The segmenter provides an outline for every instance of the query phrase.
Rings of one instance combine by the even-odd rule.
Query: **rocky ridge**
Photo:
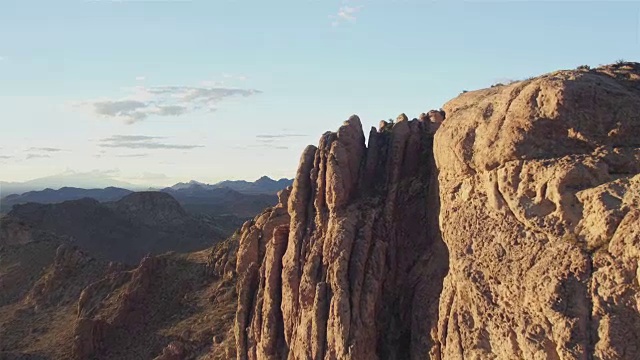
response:
[[[444,105],[448,117],[436,135],[434,151],[439,171],[441,207],[440,224],[450,255],[451,265],[440,301],[438,340],[440,356],[444,359],[474,358],[619,359],[640,359],[638,344],[640,294],[638,286],[640,185],[640,64],[624,63],[587,71],[560,71],[518,83],[464,94]]]
[[[136,268],[94,259],[72,245],[68,240],[51,235],[20,244],[0,245],[0,354],[1,359],[41,358],[46,359],[182,359],[186,358],[215,359],[227,359],[235,354],[235,343],[232,330],[236,305],[234,266],[237,241],[233,237],[207,250],[188,254],[169,254],[145,257]]]
[[[33,232],[18,221],[0,230],[15,237],[1,247],[0,284],[28,284],[3,301],[10,305],[0,306],[0,339],[12,334],[32,334],[0,347],[0,356],[46,355],[52,358],[276,359],[637,359],[640,318],[640,131],[640,64],[624,63],[588,70],[560,71],[516,83],[465,93],[444,105],[441,111],[428,112],[411,121],[404,115],[370,130],[367,146],[359,117],[351,116],[337,132],[323,133],[318,146],[308,146],[303,153],[293,186],[279,193],[277,204],[246,223],[233,237],[207,251],[144,258],[134,269],[92,260],[76,249],[51,242],[47,234]],[[30,281],[15,280],[25,254],[41,254]],[[64,281],[89,268],[101,274],[73,287]],[[41,327],[43,315],[54,324],[71,323],[73,327]]]
[[[265,223],[258,232],[245,228],[239,244],[237,270],[240,279],[236,331],[238,359],[320,358],[363,359],[406,357],[412,352],[427,355],[433,344],[428,333],[436,326],[435,317],[442,280],[447,270],[447,253],[439,233],[437,221],[438,194],[432,154],[433,126],[425,118],[410,120],[403,114],[392,124],[381,124],[380,129],[371,128],[367,148],[359,117],[353,116],[336,132],[324,133],[318,147],[310,146],[304,152],[287,202],[282,201],[276,209],[283,209],[276,216],[263,219]]]
[[[588,359],[639,359],[636,335],[640,329],[639,255],[640,181],[640,64],[624,63],[588,70],[560,71],[524,81],[465,93],[445,105],[442,111],[430,112],[410,121],[402,114],[394,123],[382,122],[378,129],[372,129],[366,147],[359,119],[354,115],[337,131],[323,134],[318,147],[310,146],[304,151],[288,202],[278,205],[285,211],[273,218],[264,218],[258,230],[246,226],[240,239],[237,267],[239,296],[235,327],[237,359]]]

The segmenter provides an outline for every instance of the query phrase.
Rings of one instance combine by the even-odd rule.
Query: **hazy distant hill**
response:
[[[293,180],[284,178],[278,180],[274,180],[266,176],[264,176],[253,182],[242,180],[228,180],[213,184],[207,184],[193,180],[186,183],[178,183],[168,188],[163,189],[163,191],[168,189],[175,190],[183,190],[193,188],[197,189],[199,191],[226,188],[231,189],[244,194],[275,194],[279,191],[293,184]]]
[[[190,215],[171,195],[161,192],[137,192],[126,196],[118,201],[102,203],[90,198],[68,201],[57,204],[44,204],[30,203],[16,206],[0,222],[18,221],[30,228],[72,238],[77,246],[101,259],[131,263],[136,263],[148,253],[159,254],[168,251],[188,252],[203,249],[226,237],[232,229],[218,225],[212,218]]]
[[[130,190],[113,187],[109,187],[102,189],[86,189],[70,187],[64,187],[57,190],[49,188],[44,190],[27,192],[20,195],[14,194],[4,197],[0,202],[0,207],[6,211],[10,210],[13,205],[32,202],[44,204],[58,203],[63,201],[76,200],[84,198],[91,198],[101,202],[112,201],[116,201],[133,192]]]
[[[175,198],[190,212],[214,215],[233,215],[243,218],[249,218],[254,216],[266,208],[274,205],[278,201],[274,191],[273,195],[260,193],[250,194],[243,193],[229,188],[214,188],[197,185],[190,185],[192,186],[177,189],[169,188],[162,189],[161,191],[170,194]]]
[[[277,200],[276,193],[291,184],[292,180],[287,179],[273,180],[265,176],[254,182],[242,181],[225,181],[211,185],[195,181],[175,184],[174,186],[162,189],[159,191],[173,195],[188,212],[218,216],[237,216],[234,222],[254,216],[265,208],[274,205]],[[91,198],[100,202],[111,201],[116,201],[133,192],[131,190],[115,187],[109,187],[101,189],[87,189],[72,187],[63,187],[57,190],[49,188],[42,190],[26,192],[22,194],[12,194],[0,199],[0,213],[10,211],[13,206],[19,204],[33,203],[49,204],[85,198]]]
[[[81,173],[69,171],[60,174],[34,179],[23,182],[8,182],[0,181],[0,197],[4,197],[12,194],[20,194],[31,191],[37,191],[49,188],[53,189],[57,189],[65,187],[72,187],[88,189],[115,187],[133,190],[142,190],[142,187],[112,178],[101,172],[91,172]]]

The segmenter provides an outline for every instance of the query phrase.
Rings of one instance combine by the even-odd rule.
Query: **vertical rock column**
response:
[[[371,130],[367,149],[359,117],[353,115],[336,133],[328,132],[321,137],[318,147],[309,146],[303,153],[288,204],[289,228],[277,228],[270,240],[266,240],[267,254],[260,266],[246,268],[256,276],[247,278],[247,286],[258,286],[249,297],[240,288],[241,304],[250,304],[251,309],[239,308],[239,348],[238,359],[409,359],[412,353],[427,354],[432,345],[431,330],[437,322],[416,316],[437,314],[437,300],[447,265],[446,249],[440,241],[437,222],[438,201],[431,147],[432,137],[426,124],[416,120],[409,121],[403,113],[393,126]],[[280,262],[284,241],[280,238],[287,230],[289,236]],[[254,247],[248,256],[252,259],[260,258]],[[281,283],[274,277],[281,267]]]

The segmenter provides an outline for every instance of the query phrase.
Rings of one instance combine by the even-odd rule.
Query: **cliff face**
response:
[[[444,105],[448,117],[436,135],[435,154],[438,165],[441,203],[440,225],[450,254],[451,265],[440,301],[438,335],[441,357],[445,359],[493,358],[558,359],[640,359],[637,336],[640,330],[638,261],[640,257],[640,112],[640,64],[623,64],[590,71],[571,71],[557,72],[531,80],[466,94]]]
[[[335,133],[324,133],[318,147],[310,146],[304,151],[291,193],[273,211],[244,227],[238,250],[238,305],[235,328],[237,359],[572,359],[640,359],[637,335],[640,330],[640,269],[640,64],[619,64],[588,71],[563,71],[508,85],[466,93],[444,105],[444,112],[431,112],[411,121],[402,114],[393,125],[382,121],[379,130],[372,129],[366,147],[359,119],[354,115]],[[434,140],[433,133],[447,115]]]
[[[381,122],[379,129],[371,129],[367,146],[359,118],[353,115],[337,132],[324,133],[317,147],[309,146],[302,155],[293,186],[278,193],[278,204],[249,221],[234,236],[206,251],[145,257],[135,268],[96,260],[72,245],[70,240],[30,226],[36,220],[61,227],[70,214],[105,221],[101,213],[74,207],[57,218],[38,206],[26,205],[0,222],[0,358],[46,357],[53,359],[319,359],[551,359],[639,359],[640,309],[640,64],[618,64],[587,71],[562,71],[504,86],[466,93],[444,105],[444,111],[432,111],[410,121],[403,114],[393,123]],[[192,231],[179,208],[167,202],[154,202],[145,193],[136,202],[122,205],[131,218],[149,224],[173,224],[178,233]]]
[[[236,321],[238,359],[278,359],[282,358],[343,359],[408,358],[410,354],[426,356],[433,345],[430,333],[435,330],[438,301],[443,279],[448,267],[448,256],[439,234],[437,221],[438,199],[432,154],[432,139],[429,123],[401,115],[394,125],[382,124],[381,130],[371,129],[367,148],[359,117],[353,116],[335,133],[324,133],[317,148],[310,145],[304,152],[288,201],[279,205],[282,214],[255,225],[255,230],[246,229],[238,251],[239,303]]]

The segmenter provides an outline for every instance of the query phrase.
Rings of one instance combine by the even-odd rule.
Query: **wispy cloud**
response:
[[[144,120],[151,116],[180,116],[191,112],[202,111],[215,111],[219,103],[233,97],[247,97],[262,93],[258,90],[234,88],[211,84],[211,86],[157,86],[153,87],[137,86],[131,89],[126,96],[116,99],[102,99],[77,102],[71,105],[89,110],[94,114],[104,118],[110,118],[122,120],[128,124]]]
[[[142,153],[140,154],[125,154],[115,155],[116,157],[123,158],[137,158],[146,157],[150,154]]]
[[[308,135],[300,134],[258,134],[260,135],[256,135],[256,137],[259,141],[264,140],[274,140],[292,138],[302,137],[306,137]]]
[[[0,62],[6,60],[6,57],[4,56],[0,56]]]
[[[45,147],[32,147],[27,150],[27,151],[32,152],[59,152],[64,150],[59,148]]]
[[[359,13],[364,6],[352,6],[344,5],[346,6],[341,6],[338,10],[337,14],[328,16],[332,21],[332,26],[336,27],[340,25],[341,23],[346,22],[355,22],[357,19],[357,13]]]
[[[247,145],[241,146],[235,146],[234,149],[246,150],[247,149],[262,149],[281,150],[285,150],[289,149],[288,142],[291,139],[296,138],[307,137],[308,135],[297,133],[279,133],[275,134],[259,134],[255,136],[255,143]]]
[[[101,141],[133,141],[131,142],[138,141],[149,141],[157,139],[163,139],[164,137],[155,136],[135,135],[114,135],[110,137],[102,139]]]
[[[137,81],[144,81],[146,79],[145,76],[138,76],[134,79]]]
[[[52,156],[49,154],[64,151],[63,149],[50,147],[31,147],[26,150],[26,160],[42,158],[49,158]]]
[[[9,159],[13,158],[12,156],[0,155],[0,159]]]
[[[99,146],[106,148],[115,148],[138,149],[184,149],[182,150],[204,147],[201,145],[173,144],[157,141],[161,139],[165,139],[165,137],[146,136],[138,135],[115,135],[110,137],[99,140]]]
[[[278,145],[273,145],[269,143],[262,143],[260,144],[254,144],[243,146],[235,146],[232,148],[241,150],[250,149],[265,149],[284,150],[289,149],[289,147],[288,146]]]
[[[26,158],[27,160],[41,158],[48,158],[52,157],[50,155],[42,154],[27,154]]]

